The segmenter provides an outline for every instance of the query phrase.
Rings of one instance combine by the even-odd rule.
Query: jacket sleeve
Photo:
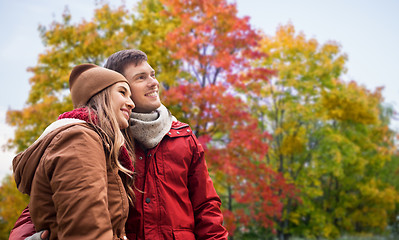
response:
[[[223,216],[220,209],[221,201],[214,188],[213,183],[209,175],[206,163],[204,157],[204,151],[202,146],[193,134],[193,142],[192,146],[193,154],[193,160],[189,172],[189,188],[190,196],[194,211],[195,223],[195,231],[196,239],[200,240],[205,239],[220,239],[227,240],[228,235],[227,231],[223,226]]]
[[[27,206],[23,211],[19,217],[10,233],[9,238],[9,240],[24,240],[25,238],[30,236],[36,233],[35,228],[30,216],[29,209]]]
[[[81,127],[73,127],[56,136],[49,147],[43,169],[49,181],[52,192],[52,197],[57,216],[56,217],[58,233],[58,239],[112,239],[113,234],[110,214],[108,208],[107,188],[108,184],[107,177],[107,165],[106,158],[101,139],[98,134],[91,130]],[[31,214],[34,218],[34,207],[31,206]],[[36,217],[40,218],[41,214],[37,212]],[[38,192],[38,198],[40,198],[40,192]]]

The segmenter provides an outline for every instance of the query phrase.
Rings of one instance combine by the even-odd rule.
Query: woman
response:
[[[59,119],[50,125],[33,145],[15,157],[13,161],[14,176],[19,190],[30,195],[30,201],[29,206],[32,219],[37,231],[50,229],[50,239],[126,239],[124,227],[128,215],[129,203],[135,197],[131,188],[132,184],[133,163],[126,147],[124,138],[120,130],[129,127],[129,117],[134,104],[130,98],[131,94],[129,83],[122,74],[91,64],[83,64],[77,66],[72,70],[69,81],[74,110],[60,115]]]

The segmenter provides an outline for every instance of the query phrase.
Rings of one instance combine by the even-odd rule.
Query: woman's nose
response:
[[[127,103],[126,103],[129,109],[131,110],[135,108],[135,104],[134,103],[130,97],[128,97]]]

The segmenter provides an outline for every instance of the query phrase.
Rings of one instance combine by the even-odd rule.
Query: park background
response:
[[[399,4],[394,1],[236,1],[237,13],[207,8],[215,14],[227,14],[234,17],[223,16],[217,19],[227,26],[232,25],[262,31],[261,36],[265,36],[260,51],[269,55],[268,60],[259,54],[239,52],[256,46],[257,37],[245,30],[236,33],[237,46],[220,45],[215,53],[223,47],[230,50],[234,48],[236,54],[251,60],[236,59],[226,63],[220,59],[231,59],[228,52],[210,65],[224,70],[218,77],[218,82],[228,82],[228,92],[235,91],[237,96],[247,96],[247,105],[225,97],[206,95],[211,91],[220,92],[223,88],[214,84],[199,84],[203,89],[191,85],[202,72],[197,55],[188,48],[179,55],[169,56],[165,50],[144,41],[136,31],[145,32],[145,27],[152,27],[154,39],[172,31],[173,23],[159,27],[143,21],[142,29],[129,29],[140,41],[131,40],[129,47],[137,47],[146,50],[153,65],[158,66],[158,78],[168,86],[168,97],[172,112],[198,128],[198,136],[208,147],[208,163],[219,193],[229,205],[224,213],[229,229],[237,239],[265,239],[269,236],[295,236],[307,238],[321,237],[332,238],[348,234],[366,236],[392,234],[395,221],[391,219],[397,212],[397,192],[392,190],[392,184],[384,178],[396,177],[395,166],[396,147],[393,141],[397,130],[395,114],[399,99],[397,84],[399,76],[396,72],[399,36]],[[1,1],[0,9],[3,35],[0,41],[2,87],[0,96],[1,140],[3,146],[17,128],[5,123],[6,113],[31,107],[32,103],[26,103],[31,87],[28,80],[39,73],[27,72],[27,68],[38,66],[39,54],[46,54],[46,49],[38,31],[39,24],[51,31],[52,21],[63,22],[64,7],[68,5],[72,25],[92,20],[95,9],[100,9],[102,4],[95,5],[94,1]],[[317,167],[315,178],[321,179],[308,185],[295,179],[285,167],[273,162],[273,156],[296,156],[293,166],[300,165],[308,167],[309,162],[297,156],[304,155],[303,145],[309,144],[311,134],[330,134],[339,140],[325,143],[309,152],[329,153],[328,159],[339,159],[340,167],[323,162],[320,155],[318,163],[330,167],[331,171]],[[256,127],[264,131],[256,138],[245,135],[249,142],[234,143],[231,139],[240,133],[254,131],[252,121],[247,114],[257,118],[275,116],[281,116],[279,111],[272,112],[258,106],[268,106],[273,98],[285,101],[284,110],[291,113],[285,125],[278,126],[270,121],[259,122]],[[312,62],[295,62],[300,67],[308,70],[309,75],[303,85],[297,85],[289,81],[283,83],[278,80],[297,74],[297,80],[307,74],[296,68],[288,68],[281,70],[282,66],[275,65],[277,59],[290,54],[294,54],[283,61],[292,62],[304,56],[316,62],[332,59],[338,61],[321,64],[318,71],[311,72],[304,64]],[[343,206],[339,213],[333,211],[339,206],[325,207],[330,204],[348,204],[349,200],[332,202],[326,196],[327,188],[324,184],[332,179],[348,185],[347,189],[334,189],[338,197],[347,192],[361,199],[355,206]],[[312,115],[316,105],[304,104],[307,101],[290,98],[286,95],[272,95],[270,89],[294,89],[295,96],[312,96],[312,104],[320,97],[320,104],[331,111],[316,114],[318,118],[298,118],[301,113]],[[263,171],[253,175],[261,177],[274,176],[261,186],[255,182],[250,185],[239,185],[243,179],[250,182],[248,173],[237,171],[248,168],[251,172],[251,165],[237,165],[233,160],[244,160],[236,155],[247,157],[247,161]],[[179,101],[184,100],[182,92],[202,93],[210,106],[222,105],[243,110],[242,115],[225,110],[214,112],[214,108],[203,108],[200,97],[193,97],[191,105],[178,105]],[[221,112],[227,116],[242,116],[243,125],[251,126],[247,130],[219,127],[216,118]],[[10,164],[16,148],[2,151],[0,161],[0,174],[2,179],[11,173]],[[253,196],[255,204],[247,204],[244,199],[250,188],[271,194],[266,196],[274,201],[264,203],[272,207],[263,206],[262,196]],[[324,121],[325,125],[308,132],[292,123],[299,119],[307,121],[314,127],[316,122]],[[367,161],[363,170],[357,169],[353,176],[342,171],[349,166],[355,165]],[[187,29],[180,28],[169,44],[177,45]],[[290,148],[276,149],[272,139],[278,139],[277,134]],[[239,152],[224,152],[219,150],[236,143],[237,149],[244,146]],[[332,98],[310,90],[306,86],[314,86],[331,94]],[[369,145],[361,146],[354,136],[370,138]],[[138,1],[126,1],[126,9],[132,13]],[[30,142],[36,133],[28,137],[19,135],[25,142],[16,146],[21,148]],[[213,123],[213,130],[197,119],[199,115]],[[236,20],[249,16],[248,26],[238,25]],[[121,5],[121,1],[110,1],[110,7],[113,12]],[[229,167],[222,168],[218,159],[230,159]],[[275,51],[289,51],[275,57],[267,51],[271,48]],[[67,67],[58,73],[64,82],[68,71]],[[304,212],[300,204],[313,207],[313,212]],[[176,80],[187,87],[172,89]],[[372,216],[377,223],[358,220]],[[296,191],[300,186],[313,187],[307,191]],[[370,111],[366,111],[353,115],[361,106]],[[374,169],[377,165],[382,171],[370,172],[367,166]],[[272,68],[287,75],[277,77]],[[250,145],[260,140],[258,149],[253,149]],[[236,174],[237,179],[227,179],[226,174]],[[182,3],[186,1],[165,1],[172,5]],[[246,71],[247,80],[236,76]],[[370,139],[378,130],[381,138]],[[140,13],[144,16],[151,14],[145,8]],[[373,145],[375,152],[363,153]],[[369,185],[375,185],[370,189],[355,191]],[[20,130],[26,130],[27,125],[19,123]],[[215,6],[225,1],[209,1]],[[41,128],[51,119],[46,119],[36,130]],[[363,182],[361,186],[353,183],[354,179]],[[333,106],[334,99],[344,99],[343,103],[338,101]],[[68,64],[79,64],[68,58]],[[381,130],[386,125],[393,131]],[[118,49],[114,49],[102,49],[112,53]],[[390,171],[383,172],[389,162]],[[358,121],[359,116],[370,121]],[[328,70],[332,66],[329,77],[322,79],[328,74]],[[383,146],[377,146],[382,140],[386,141]],[[209,39],[210,45],[219,43]],[[164,26],[170,26],[169,31],[164,31]],[[62,63],[51,65],[55,69]],[[47,116],[45,112],[41,112],[41,118]],[[364,208],[368,204],[375,204],[370,208]],[[284,223],[294,227],[284,228]],[[376,91],[380,85],[386,88]],[[361,155],[360,160],[350,162]],[[300,109],[295,108],[301,104],[305,105]],[[326,149],[327,144],[335,149]],[[349,136],[343,133],[351,130]],[[149,20],[158,16],[150,15]],[[373,192],[364,196],[365,191]],[[101,57],[97,63],[103,64]],[[103,53],[102,58],[110,55]],[[303,55],[294,55],[302,51]],[[373,161],[380,161],[376,166]]]

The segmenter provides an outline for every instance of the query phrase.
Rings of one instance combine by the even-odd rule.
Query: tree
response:
[[[284,204],[284,214],[281,220],[276,219],[279,239],[288,239],[292,234],[310,238],[324,237],[334,238],[345,232],[371,231],[381,229],[386,225],[386,213],[394,208],[394,204],[397,200],[397,192],[380,181],[376,176],[393,153],[393,133],[388,127],[387,117],[383,115],[381,89],[371,92],[354,82],[346,83],[338,79],[345,70],[346,56],[340,52],[340,46],[333,41],[320,46],[315,39],[307,39],[303,33],[297,34],[293,26],[289,24],[278,28],[275,37],[264,36],[260,49],[270,57],[257,63],[278,72],[267,84],[253,83],[252,93],[248,94],[252,102],[252,111],[260,121],[262,128],[268,130],[272,135],[266,160],[290,182],[294,183],[300,192],[301,203],[288,199]]]
[[[162,86],[168,90],[169,86],[177,84],[176,79],[187,76],[180,68],[182,63],[177,59],[172,57],[172,51],[164,44],[167,34],[171,31],[173,31],[179,23],[179,19],[172,17],[166,17],[163,13],[165,7],[160,0],[143,0],[138,3],[135,14],[132,15],[132,24],[127,27],[127,34],[128,38],[126,41],[135,47],[145,52],[149,57],[149,64],[157,70],[157,78],[162,80]]]
[[[396,192],[399,192],[399,184],[397,180],[398,179],[399,171],[399,157],[397,151],[392,158],[391,161],[387,162],[382,170],[377,177],[377,178],[381,179],[384,183],[395,188]],[[399,214],[399,203],[396,203],[396,207],[391,211],[387,212],[388,214],[389,224],[391,231],[390,231],[393,236],[398,237],[399,235],[399,222],[397,217]],[[390,114],[392,114],[392,111],[389,111]]]
[[[47,126],[57,118],[59,114],[72,109],[72,104],[68,88],[68,79],[70,71],[75,65],[87,62],[101,65],[106,57],[116,51],[128,47],[124,41],[127,33],[123,31],[127,23],[127,11],[124,6],[114,10],[105,4],[96,9],[93,20],[89,22],[82,20],[82,22],[77,24],[72,24],[71,19],[72,17],[67,8],[64,12],[62,22],[53,22],[48,28],[44,25],[39,26],[40,35],[46,48],[45,52],[39,55],[37,66],[29,68],[28,71],[34,74],[30,81],[31,87],[28,98],[26,102],[27,106],[21,110],[11,110],[7,112],[7,123],[13,126],[16,126],[15,137],[10,143],[10,147],[16,147],[18,151],[22,151],[32,144]]]
[[[9,234],[15,223],[22,211],[27,205],[29,201],[29,197],[26,195],[24,195],[17,190],[16,185],[14,179],[11,175],[7,175],[2,181],[0,188],[0,239],[8,239]]]
[[[219,193],[227,204],[227,208],[224,212],[229,232],[231,236],[238,234],[243,231],[250,231],[249,226],[255,224],[264,228],[274,229],[272,218],[278,218],[281,214],[281,202],[285,195],[294,195],[292,185],[286,183],[283,177],[270,169],[264,160],[267,149],[268,132],[260,130],[256,120],[251,114],[245,100],[245,81],[262,82],[267,81],[271,72],[265,67],[255,67],[250,63],[265,56],[256,49],[260,35],[250,25],[247,17],[241,18],[237,17],[237,10],[235,5],[221,0],[203,1],[163,0],[164,10],[159,14],[169,19],[176,19],[177,27],[168,33],[163,45],[172,52],[172,57],[179,60],[182,71],[190,76],[177,79],[179,86],[173,86],[164,95],[164,101],[180,119],[186,119],[193,128],[196,134],[208,146],[206,157],[212,173],[218,179],[216,183]]]

